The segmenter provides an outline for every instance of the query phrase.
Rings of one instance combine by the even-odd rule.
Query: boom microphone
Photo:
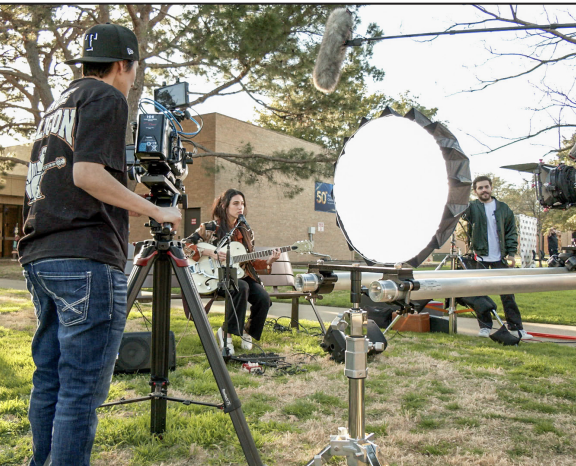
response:
[[[329,94],[335,90],[339,80],[343,63],[346,53],[346,41],[350,39],[353,26],[353,20],[352,15],[346,8],[340,8],[334,10],[329,16],[326,24],[325,31],[313,73],[313,81],[316,88],[322,92]]]
[[[238,217],[238,221],[244,223],[244,224],[248,230],[251,230],[250,227],[243,214],[240,214]]]

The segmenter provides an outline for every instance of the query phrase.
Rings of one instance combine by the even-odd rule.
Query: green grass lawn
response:
[[[488,465],[508,466],[549,464],[572,465],[576,456],[576,349],[567,345],[547,343],[524,343],[517,347],[503,347],[488,339],[442,334],[388,334],[389,346],[384,353],[369,358],[369,374],[366,380],[366,432],[374,432],[380,462],[391,466]],[[348,382],[343,373],[344,366],[332,362],[319,346],[321,337],[314,335],[316,323],[304,322],[309,332],[277,332],[267,325],[260,343],[264,351],[282,354],[292,365],[290,371],[278,371],[268,368],[261,377],[241,371],[239,364],[232,362],[227,366],[263,461],[270,466],[295,466],[305,464],[328,443],[330,436],[348,421]],[[241,465],[246,464],[229,415],[212,408],[168,402],[167,432],[161,440],[149,435],[150,403],[144,402],[102,409],[91,464],[97,466],[120,465],[124,466]],[[29,301],[0,314],[0,465],[11,466],[25,465],[31,454],[31,438],[26,414],[33,368],[29,347],[35,327],[24,323],[34,318]],[[170,374],[170,396],[214,403],[222,401],[193,324],[187,322],[181,310],[171,312],[171,328],[176,334],[177,369]],[[114,375],[109,400],[147,395],[149,374]],[[132,311],[127,327],[131,331],[144,331],[145,327],[137,312]],[[222,323],[222,314],[209,317],[213,329]],[[330,461],[331,465],[345,465],[347,461],[341,458]],[[0,292],[0,302],[7,297],[20,295]],[[150,319],[150,306],[143,305],[144,314]]]

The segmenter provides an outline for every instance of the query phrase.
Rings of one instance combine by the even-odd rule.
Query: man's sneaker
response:
[[[223,327],[220,327],[217,332],[217,338],[220,349],[223,350],[225,345],[224,344],[224,332],[222,328]],[[226,339],[226,346],[228,347],[229,353],[230,355],[234,355],[234,348],[232,339],[231,337]]]
[[[242,339],[241,344],[241,348],[245,350],[251,350],[253,346],[252,343],[252,337],[248,334],[244,332],[241,338]]]
[[[483,337],[487,338],[490,337],[491,329],[487,328],[481,328],[478,334],[479,337]]]
[[[530,339],[531,339],[535,338],[524,330],[518,330],[518,333],[520,338],[525,340]]]

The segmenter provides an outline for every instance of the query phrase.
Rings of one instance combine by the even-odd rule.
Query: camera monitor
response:
[[[162,87],[154,90],[154,100],[156,101],[168,109],[172,109],[189,106],[188,89],[188,82],[182,82],[171,85]]]

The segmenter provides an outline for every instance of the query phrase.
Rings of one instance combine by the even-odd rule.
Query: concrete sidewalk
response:
[[[528,332],[535,332],[545,334],[576,337],[576,326],[558,325],[535,323],[524,323],[524,329]],[[462,335],[473,336],[477,336],[479,329],[476,319],[471,318],[457,317],[457,333]],[[291,301],[280,302],[276,301],[270,309],[268,316],[273,318],[286,317],[286,325],[288,325],[291,314]],[[316,306],[321,318],[327,327],[337,315],[346,309],[340,308],[324,306]],[[300,319],[316,322],[317,319],[310,305],[301,300],[300,307]],[[0,288],[8,288],[22,290],[26,290],[26,286],[24,280],[16,280],[0,279]],[[215,313],[224,313],[224,301],[216,301],[213,304],[210,312]],[[549,339],[537,337],[535,340],[542,341],[563,341],[571,345],[576,345],[576,340]],[[182,308],[182,304],[181,300],[172,300],[172,308]],[[498,329],[498,324],[495,320],[494,325],[494,330]]]

